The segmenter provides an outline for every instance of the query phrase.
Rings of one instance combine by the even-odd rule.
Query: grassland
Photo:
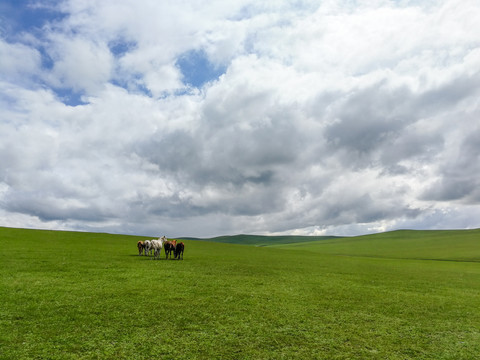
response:
[[[340,237],[330,236],[273,236],[251,235],[234,235],[230,236],[222,236],[211,238],[202,239],[198,238],[183,238],[189,240],[200,240],[204,241],[225,243],[243,245],[268,246],[273,246],[287,244],[293,244],[307,242],[314,242],[326,240],[338,239]]]
[[[355,238],[335,239],[260,247],[203,241],[185,240],[185,261],[155,261],[136,255],[136,241],[145,238],[117,235],[0,228],[0,359],[355,359],[475,359],[480,351],[480,232],[400,232]]]
[[[316,241],[297,243],[292,242],[287,244],[271,244],[275,246],[286,246],[290,249],[313,251],[325,254],[352,256],[381,257],[385,258],[454,261],[469,261],[480,262],[480,230],[452,230],[430,231],[401,230],[371,235],[330,239],[323,241]]]

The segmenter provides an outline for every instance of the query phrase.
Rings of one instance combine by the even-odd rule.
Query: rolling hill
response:
[[[274,236],[252,235],[239,234],[241,235],[229,235],[210,238],[203,238],[183,237],[180,239],[192,240],[196,240],[214,242],[243,245],[266,246],[270,246],[284,244],[290,244],[307,242],[337,239],[341,237],[331,236]]]
[[[469,261],[480,262],[480,229],[473,230],[400,230],[375,234],[344,238],[339,238],[323,241],[314,241],[301,243],[279,244],[274,246],[297,250],[312,251],[324,254],[352,256],[377,257],[407,259],[432,260]]]
[[[184,238],[190,240],[196,240],[244,245],[265,246],[295,250],[309,251],[333,255],[414,259],[465,261],[480,261],[480,228],[471,230],[399,230],[374,234],[348,237],[326,236],[276,236],[242,235],[223,236],[211,238]]]

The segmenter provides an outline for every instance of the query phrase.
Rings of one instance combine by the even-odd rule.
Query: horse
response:
[[[180,260],[180,254],[181,256],[182,261],[183,259],[184,248],[184,244],[185,243],[181,242],[177,244],[176,245],[175,254],[175,258],[176,260],[178,256],[178,260]]]
[[[166,258],[167,259],[168,259],[169,254],[171,259],[171,257],[172,251],[175,255],[176,241],[177,240],[173,240],[171,241],[166,241],[164,245]]]
[[[144,250],[145,256],[150,256],[150,254],[153,250],[151,242],[151,240],[146,240],[144,243]]]
[[[137,247],[139,252],[139,256],[142,255],[143,251],[144,251],[145,245],[143,241],[138,241],[137,243]]]
[[[159,240],[151,240],[151,243],[154,254],[153,255],[153,259],[157,259],[161,251],[163,244],[163,242]]]
[[[155,240],[156,239],[152,240],[151,241],[152,248],[154,252],[154,258],[152,259],[157,259],[160,255],[163,245],[167,240],[165,236],[162,236],[162,237]]]

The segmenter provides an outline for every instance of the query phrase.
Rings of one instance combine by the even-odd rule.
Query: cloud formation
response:
[[[476,0],[428,2],[382,0],[367,4],[349,1],[301,1],[294,4],[245,1],[109,1],[93,2],[68,0],[22,5],[4,3],[0,25],[0,225],[175,236],[210,236],[236,233],[355,234],[399,228],[468,228],[480,226],[480,122],[480,40],[474,30],[480,21],[480,6]]]

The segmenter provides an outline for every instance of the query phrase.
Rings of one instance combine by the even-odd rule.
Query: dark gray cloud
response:
[[[395,174],[408,174],[409,171],[414,171],[415,164],[422,163],[427,163],[435,158],[435,156],[443,150],[444,142],[443,135],[436,132],[420,131],[417,125],[407,127],[387,144],[383,148],[379,159],[384,168],[384,172]],[[411,163],[404,163],[408,161]]]
[[[71,199],[66,198],[54,193],[43,193],[36,190],[31,192],[17,192],[9,194],[2,202],[2,206],[4,210],[14,213],[28,214],[37,217],[42,221],[47,222],[55,220],[70,220],[92,222],[102,222],[116,215],[115,214],[87,203],[81,204],[77,201],[71,201]]]
[[[480,72],[477,71],[473,73],[463,74],[454,77],[436,87],[430,89],[417,97],[416,101],[417,111],[419,115],[428,115],[428,113],[436,113],[452,107],[459,103],[463,100],[472,96],[478,95],[479,91],[478,83],[480,82]]]
[[[445,201],[458,201],[473,204],[478,204],[480,197],[480,193],[479,189],[480,185],[480,129],[477,127],[469,132],[462,141],[457,153],[450,154],[452,155],[445,164],[441,165],[439,171],[439,179],[432,184],[422,195],[424,200]]]
[[[410,117],[409,106],[411,95],[407,88],[392,89],[383,82],[364,89],[356,90],[338,105],[339,109],[336,113],[336,121],[327,128],[325,133],[330,145],[337,148],[346,149],[355,153],[367,155],[392,140],[406,126],[415,119]]]

